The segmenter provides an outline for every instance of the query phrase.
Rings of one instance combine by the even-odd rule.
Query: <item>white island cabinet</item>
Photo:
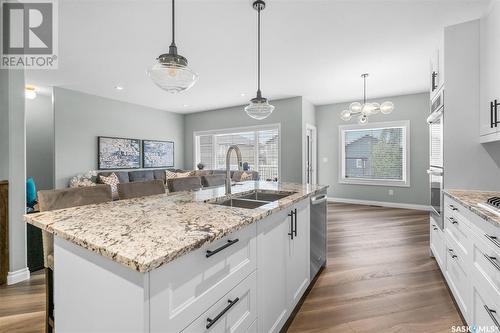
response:
[[[309,196],[299,201],[206,245],[147,272],[139,272],[60,238],[55,236],[55,325],[59,333],[74,332],[279,332],[309,285],[309,229]]]

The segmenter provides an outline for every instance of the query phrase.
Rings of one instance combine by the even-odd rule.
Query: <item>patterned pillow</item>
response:
[[[96,186],[97,171],[93,170],[91,171],[90,171],[85,174],[79,174],[71,178],[68,186],[72,188],[79,187]]]
[[[166,179],[176,178],[177,177],[177,173],[173,172],[169,170],[165,170],[165,173]]]
[[[116,174],[115,173],[111,173],[108,177],[101,175],[100,176],[100,181],[104,184],[110,185],[111,187],[113,200],[114,200],[118,199],[118,195],[117,186],[119,184],[119,180]]]
[[[182,178],[191,176],[194,173],[191,171],[183,173],[176,173],[176,177],[178,178]]]
[[[252,173],[243,172],[240,177],[240,181],[249,181],[253,180],[253,178]]]

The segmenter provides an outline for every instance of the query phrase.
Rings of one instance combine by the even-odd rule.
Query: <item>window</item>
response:
[[[243,163],[248,163],[249,169],[259,171],[260,179],[264,180],[279,179],[279,157],[280,129],[279,125],[271,125],[269,126],[264,126],[199,132],[195,132],[195,165],[201,162],[205,165],[205,169],[214,169],[225,170],[226,166],[226,153],[230,145],[238,145],[241,151]],[[231,154],[230,166],[231,170],[238,170],[236,154]]]
[[[340,140],[340,183],[375,185],[398,186],[409,186],[409,181],[408,177],[409,173],[408,153],[409,147],[409,121],[402,121],[400,122],[393,122],[375,123],[363,126],[361,125],[353,125],[339,126]]]

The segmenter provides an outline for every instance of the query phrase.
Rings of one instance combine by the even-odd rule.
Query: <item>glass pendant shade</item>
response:
[[[384,102],[383,102],[380,107],[380,111],[384,114],[390,114],[394,109],[394,104],[392,102],[388,101]]]
[[[341,119],[345,121],[349,121],[352,117],[352,116],[349,110],[343,110],[340,115]]]
[[[361,112],[362,108],[362,107],[361,103],[357,102],[354,102],[349,105],[349,110],[354,113]]]
[[[250,104],[245,107],[245,111],[247,115],[254,119],[258,120],[262,120],[270,116],[275,108],[274,106],[268,103],[267,99],[263,98],[258,98],[258,97],[251,100]]]
[[[152,81],[159,87],[164,90],[171,93],[179,93],[189,89],[198,81],[198,74],[193,71],[187,66],[171,62],[167,63],[157,60],[159,61],[150,67],[147,72]]]

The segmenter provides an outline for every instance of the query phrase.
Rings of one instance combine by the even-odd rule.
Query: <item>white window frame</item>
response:
[[[366,125],[360,125],[356,124],[350,125],[339,125],[339,183],[344,184],[369,185],[381,186],[410,187],[410,120],[405,120],[403,121],[396,121],[384,122],[370,123]],[[344,133],[347,131],[376,129],[395,128],[399,128],[403,127],[403,142],[405,142],[403,149],[403,180],[373,179],[369,179],[345,177],[345,137]]]
[[[278,143],[278,176],[280,180],[282,178],[281,167],[282,156],[281,143],[281,123],[274,123],[272,124],[260,125],[220,129],[197,131],[193,131],[193,169],[197,170],[197,162],[199,155],[199,141],[198,137],[201,135],[212,135],[229,134],[241,132],[257,131],[260,130],[277,129],[279,138]],[[256,150],[255,155],[256,171],[259,165],[258,153]],[[215,139],[212,142],[213,147],[212,148],[215,153]],[[215,164],[216,154],[214,154],[214,160],[212,162],[215,168],[216,162]],[[256,139],[256,145],[258,145],[258,136]]]

